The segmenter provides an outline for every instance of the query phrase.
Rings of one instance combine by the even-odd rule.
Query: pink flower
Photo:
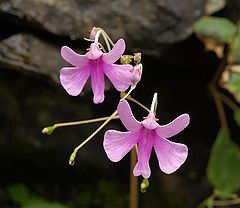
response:
[[[126,91],[131,84],[130,76],[133,66],[128,64],[124,65],[113,64],[122,56],[125,49],[125,42],[123,39],[119,39],[111,51],[107,53],[103,53],[99,48],[98,43],[92,43],[90,46],[90,50],[84,55],[77,54],[73,50],[66,46],[62,46],[61,53],[62,57],[68,62],[75,67],[65,67],[61,69],[60,74],[60,81],[63,86],[68,93],[73,96],[76,96],[80,94],[87,80],[91,75],[91,83],[94,96],[94,103],[99,103],[103,102],[104,98],[104,74],[108,77],[118,91]]]
[[[171,137],[177,134],[183,130],[189,123],[190,118],[188,114],[183,114],[178,117],[170,123],[166,125],[159,125],[156,121],[154,113],[150,112],[148,116],[141,122],[137,121],[134,117],[128,102],[124,100],[119,103],[118,108],[118,113],[123,124],[128,131],[126,132],[122,132],[114,130],[109,130],[105,133],[103,146],[108,157],[111,161],[116,162],[120,161],[137,143],[138,149],[138,161],[133,171],[134,176],[138,176],[141,175],[145,178],[149,178],[151,173],[149,165],[149,161],[152,149],[154,148],[159,162],[159,166],[161,170],[167,174],[170,174],[177,170],[185,161],[187,157],[188,153],[188,149],[186,145],[172,142],[166,139]]]

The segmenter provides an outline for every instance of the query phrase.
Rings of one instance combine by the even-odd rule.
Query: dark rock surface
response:
[[[180,1],[176,0],[159,0],[153,1],[145,0],[135,1],[127,0],[121,1],[101,0],[97,1],[93,0],[86,1],[80,0],[2,0],[0,3],[0,10],[2,14],[10,15],[19,24],[25,24],[38,30],[46,31],[61,36],[66,36],[72,39],[81,39],[88,36],[88,31],[94,26],[99,26],[105,29],[115,40],[120,37],[126,37],[129,47],[138,49],[147,54],[152,54],[157,55],[161,54],[161,50],[168,44],[180,41],[188,37],[192,32],[192,27],[196,20],[208,11],[213,12],[221,8],[210,0],[184,0]]]
[[[64,66],[64,62],[60,55],[60,49],[56,46],[42,40],[32,35],[28,34],[17,34],[5,39],[0,42],[0,64],[3,67],[19,70],[25,70],[47,75],[51,77],[58,82],[59,69]]]

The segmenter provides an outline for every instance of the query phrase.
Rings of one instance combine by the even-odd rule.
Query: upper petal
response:
[[[91,83],[94,96],[94,98],[93,99],[95,104],[103,102],[104,98],[104,89],[105,85],[104,78],[104,74],[102,70],[102,66],[100,61],[98,60],[94,61],[93,60],[93,64],[91,64]]]
[[[90,75],[90,72],[89,67],[85,66],[87,67],[82,68],[78,67],[65,67],[60,70],[60,81],[65,90],[71,95],[74,96],[76,96],[80,94],[87,80]]]
[[[127,101],[125,100],[122,101],[120,101],[117,108],[120,119],[124,126],[125,126],[127,130],[132,131],[136,130],[142,127],[141,122],[137,121],[133,115],[130,107]]]
[[[134,146],[136,144],[139,137],[139,133],[137,132],[122,132],[114,130],[109,130],[105,133],[104,138],[103,146],[105,151],[109,159],[114,162],[117,162],[121,160]]]
[[[142,123],[145,128],[150,129],[155,129],[160,125],[156,122],[155,115],[155,114],[151,112],[150,112],[146,118],[146,119],[143,120]]]
[[[92,43],[90,46],[90,50],[86,53],[86,57],[92,60],[95,60],[101,57],[103,53],[99,48],[97,43]]]
[[[132,69],[133,68],[132,65],[128,64],[121,65],[113,64],[109,65],[105,64],[104,71],[104,72],[109,79],[117,90],[120,91],[126,91],[128,88],[132,83],[130,79],[130,72]]]
[[[170,123],[166,125],[159,125],[159,126],[156,130],[157,134],[161,137],[165,138],[169,138],[177,134],[187,127],[190,121],[190,118],[188,114],[182,114]]]
[[[156,135],[154,141],[154,148],[159,162],[159,166],[162,171],[167,174],[170,174],[176,171],[185,161],[187,157],[188,153],[188,149],[186,145],[179,143],[175,143],[168,140],[160,137]]]
[[[148,130],[144,128],[143,128],[139,137],[138,146],[138,160],[133,171],[134,176],[138,176],[141,175],[145,178],[149,178],[151,174],[150,166],[149,165],[149,161],[152,149],[153,144],[153,140],[152,135],[153,131],[152,130]]]
[[[125,41],[123,39],[119,39],[114,46],[110,52],[106,53],[104,53],[102,57],[104,62],[108,64],[110,64],[114,63],[121,57],[125,50]]]
[[[71,64],[75,66],[83,67],[88,63],[88,59],[85,55],[81,55],[76,53],[70,48],[66,46],[63,46],[61,49],[61,54],[64,59]]]

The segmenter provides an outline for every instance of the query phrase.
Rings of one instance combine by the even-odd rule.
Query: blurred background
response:
[[[240,0],[150,0],[133,1],[129,0],[87,0],[0,0],[0,196],[0,208],[31,207],[64,208],[68,207],[93,208],[119,208],[128,207],[130,164],[129,155],[117,163],[113,163],[107,158],[102,145],[104,131],[112,128],[125,130],[119,121],[113,121],[79,152],[74,167],[68,164],[69,157],[74,148],[98,127],[99,123],[57,129],[51,136],[41,134],[42,128],[59,122],[83,120],[110,115],[115,110],[120,96],[110,84],[106,87],[105,100],[102,104],[94,105],[90,85],[86,86],[79,97],[70,97],[59,83],[59,70],[64,66],[70,66],[60,57],[60,49],[64,44],[83,54],[90,43],[82,39],[89,36],[89,31],[94,25],[105,29],[114,41],[122,37],[126,40],[127,47],[126,54],[142,52],[143,75],[142,79],[132,96],[147,106],[150,106],[153,93],[157,92],[159,97],[157,112],[160,124],[166,124],[182,113],[188,113],[192,120],[186,130],[174,137],[172,141],[185,143],[189,148],[189,156],[185,164],[174,174],[166,175],[159,170],[156,156],[152,154],[150,164],[152,171],[149,190],[143,194],[139,192],[139,208],[146,208],[189,208],[195,207],[211,194],[213,189],[206,175],[206,170],[211,150],[220,126],[218,115],[212,96],[208,89],[208,85],[215,73],[222,59],[213,52],[205,50],[203,42],[194,34],[194,25],[203,15],[224,17],[236,23],[240,16]],[[234,138],[239,138],[239,129],[231,118],[232,110],[226,107],[226,115]],[[140,119],[146,115],[145,111],[131,103],[135,116]],[[238,144],[240,139],[234,139]]]

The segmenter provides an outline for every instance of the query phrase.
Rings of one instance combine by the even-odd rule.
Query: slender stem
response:
[[[136,154],[138,154],[138,148],[136,144],[135,147]]]
[[[87,38],[84,37],[84,40],[91,42],[94,42],[94,40]]]
[[[106,44],[108,51],[111,51],[111,48],[110,43],[113,47],[115,45],[111,39],[105,31],[101,28],[97,28],[97,31],[94,42],[97,43],[99,42],[99,38],[101,34]]]
[[[129,98],[127,97],[130,97],[130,93],[136,88],[134,87],[135,88],[131,88],[128,93],[124,93],[126,94],[119,100],[122,101]],[[121,97],[121,92],[120,95]]]
[[[108,119],[109,117],[108,115],[107,117],[103,117],[99,118],[86,120],[73,122],[57,123],[52,126],[55,128],[55,129],[59,127],[72,126],[86,124],[97,122],[104,121]],[[113,119],[119,119],[119,116],[118,115],[112,118]]]
[[[212,78],[213,79],[209,82],[214,83],[217,85],[219,79],[222,74],[223,71],[227,63],[227,60],[228,54],[230,50],[229,46],[228,48],[227,46],[225,49],[224,55],[219,65],[217,70]]]
[[[233,205],[240,204],[240,198],[235,198],[237,199],[225,200],[224,201],[218,200],[214,200],[213,205],[216,206],[229,206]]]
[[[116,109],[111,116],[109,116],[107,120],[100,126],[85,140],[79,145],[75,148],[70,158],[69,163],[71,165],[75,164],[74,163],[75,158],[77,153],[80,148],[81,148],[93,138],[97,133],[111,121],[117,114],[118,113]]]
[[[81,148],[93,138],[100,130],[108,124],[111,120],[117,116],[118,112],[116,109],[112,114],[112,115],[107,118],[103,124],[94,131],[91,135],[75,148],[70,157],[69,162],[70,165],[74,165],[76,155],[79,149]],[[120,100],[125,100],[127,97],[127,95],[126,95]]]
[[[219,95],[218,91],[215,91],[215,89],[212,93],[216,107],[218,114],[221,125],[221,127],[226,128],[228,128],[228,125],[226,115],[225,113],[223,104],[220,96]]]
[[[100,29],[102,33],[106,36],[111,45],[114,46],[115,45],[109,36],[106,32],[106,31],[101,28],[97,28]]]
[[[209,206],[207,207],[211,206],[215,197],[215,196],[213,192],[209,197],[200,203],[197,207],[198,208],[203,208],[207,206]]]
[[[135,103],[147,111],[150,112],[150,108],[149,110],[146,106],[142,104],[138,101],[132,97],[130,96],[129,95],[126,99],[131,101]]]
[[[106,37],[106,33],[104,32],[102,32],[102,35],[108,49],[108,51],[111,51],[111,47],[109,43],[109,39]]]
[[[220,92],[219,91],[219,95],[224,103],[230,107],[228,108],[232,108],[230,109],[235,110],[239,108],[237,104],[227,96],[224,94]]]
[[[103,45],[99,42],[98,43],[105,54],[107,52]]]
[[[131,93],[136,87],[137,86],[131,86],[130,90],[125,94],[123,98],[120,99],[120,101],[122,101],[129,97]]]
[[[95,37],[94,42],[97,43],[99,42],[99,38],[101,34],[101,30],[98,30],[96,33]]]
[[[48,134],[48,135],[52,134],[54,130],[60,127],[73,126],[79,125],[92,123],[97,122],[103,121],[108,119],[110,117],[102,117],[100,118],[92,119],[80,121],[71,122],[57,123],[51,126],[46,127],[42,129],[42,133],[44,134]],[[111,119],[118,119],[120,118],[117,114],[116,116]]]
[[[227,59],[229,50],[229,47],[227,47],[224,54],[223,58],[220,63],[218,68],[214,75],[209,84],[209,89],[213,97],[216,107],[221,125],[221,127],[226,128],[228,127],[226,116],[224,109],[224,108],[221,97],[219,94],[217,87],[218,83],[218,81],[227,63]]]
[[[133,175],[133,171],[135,164],[136,166],[137,159],[137,155],[135,149],[133,148],[130,153],[130,184],[130,199],[129,208],[138,208],[138,177],[136,177]]]

